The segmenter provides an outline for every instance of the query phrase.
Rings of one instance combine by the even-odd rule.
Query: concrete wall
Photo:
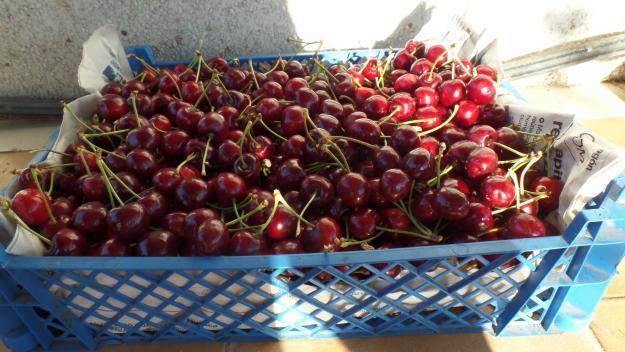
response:
[[[285,53],[296,49],[286,38],[297,36],[308,41],[323,39],[327,48],[384,47],[401,45],[419,31],[425,22],[442,18],[438,11],[464,13],[470,20],[487,26],[500,37],[501,58],[508,58],[566,41],[606,32],[625,30],[620,2],[600,1],[481,1],[467,6],[460,0],[436,1],[400,1],[275,0],[255,1],[246,0],[174,1],[116,1],[28,0],[20,1],[0,0],[0,96],[69,97],[83,94],[76,82],[76,71],[81,58],[81,44],[93,30],[106,23],[118,24],[124,43],[129,45],[148,43],[154,45],[160,58],[171,59],[188,58],[201,38],[204,53],[228,55]],[[439,25],[444,30],[445,22]]]

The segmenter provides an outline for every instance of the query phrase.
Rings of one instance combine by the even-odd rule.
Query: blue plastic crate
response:
[[[163,343],[213,341],[253,341],[283,339],[476,332],[484,331],[499,335],[526,335],[577,331],[588,326],[593,312],[616,272],[616,268],[625,252],[625,175],[616,179],[578,215],[562,235],[542,238],[458,244],[371,251],[270,256],[189,258],[107,258],[19,257],[0,252],[0,334],[8,347],[16,351],[43,350],[61,351],[95,349],[105,344],[128,343]],[[361,60],[369,51],[324,53],[327,60]],[[175,62],[157,63],[148,46],[128,49],[156,66],[173,66]],[[385,272],[397,266],[403,268],[401,276],[390,277]],[[46,155],[40,152],[31,162],[41,161]],[[263,57],[257,60],[272,60],[276,57]],[[365,269],[370,275],[360,274]]]

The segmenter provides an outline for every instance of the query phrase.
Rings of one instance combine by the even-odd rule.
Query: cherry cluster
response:
[[[328,65],[316,58],[303,62],[279,59],[272,65],[253,67],[252,62],[226,61],[223,57],[204,58],[198,51],[189,64],[161,70],[147,65],[137,77],[122,84],[110,83],[103,87],[96,114],[86,123],[65,107],[81,126],[77,138],[62,154],[62,165],[36,164],[18,172],[22,188],[11,200],[3,199],[0,205],[20,226],[49,245],[49,255],[133,256],[196,256],[282,254],[371,249],[545,236],[557,233],[543,217],[557,207],[563,183],[542,173],[536,165],[550,147],[550,136],[525,134],[511,126],[505,107],[495,104],[498,74],[490,67],[455,57],[452,50],[411,40],[399,51],[383,59],[372,58],[361,64]]]

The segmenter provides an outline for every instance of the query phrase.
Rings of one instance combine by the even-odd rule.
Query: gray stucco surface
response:
[[[0,96],[69,97],[84,94],[77,84],[76,74],[81,58],[81,45],[95,29],[106,23],[118,25],[124,45],[153,44],[159,59],[178,59],[188,57],[202,38],[204,53],[210,55],[276,54],[295,51],[297,47],[286,38],[298,36],[308,41],[322,39],[331,44],[325,48],[384,47],[401,45],[416,34],[423,24],[435,16],[433,9],[457,11],[465,4],[461,0],[452,0],[441,3],[418,1],[388,0],[384,1],[276,0],[253,1],[247,0],[118,1],[28,0],[0,0]],[[621,11],[614,11],[614,2],[598,3],[563,0],[548,2],[528,0],[522,3],[488,1],[472,4],[465,11],[473,16],[475,21],[485,21],[499,36],[503,59],[563,42],[605,32],[625,29],[620,18]]]

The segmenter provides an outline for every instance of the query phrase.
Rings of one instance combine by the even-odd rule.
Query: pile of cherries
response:
[[[382,59],[371,58],[360,64],[328,65],[314,58],[306,62],[278,60],[274,63],[253,67],[251,62],[229,62],[220,57],[206,59],[198,52],[188,65],[177,65],[170,70],[146,66],[138,76],[124,84],[110,83],[103,87],[96,114],[85,123],[64,106],[80,125],[76,140],[62,153],[62,164],[36,164],[18,172],[22,189],[10,200],[4,198],[0,205],[22,228],[41,239],[49,248],[49,256],[197,256],[283,254],[379,249],[447,243],[537,237],[556,234],[556,230],[542,218],[557,207],[563,183],[540,172],[536,165],[550,144],[549,136],[527,135],[510,126],[506,109],[494,103],[498,77],[492,68],[459,59],[442,45],[425,46],[423,42],[409,41],[405,48]]]

